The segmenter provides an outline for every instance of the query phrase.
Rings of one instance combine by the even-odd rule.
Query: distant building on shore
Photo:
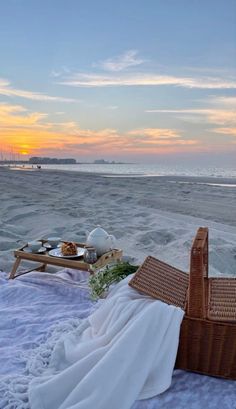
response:
[[[125,164],[122,162],[109,161],[102,159],[97,159],[96,161],[95,159],[93,163],[96,164]]]
[[[75,159],[71,158],[63,158],[63,159],[44,157],[32,157],[30,158],[29,159],[29,163],[32,164],[75,164],[77,163]]]

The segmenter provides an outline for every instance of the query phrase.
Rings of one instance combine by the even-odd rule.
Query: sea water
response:
[[[181,166],[182,165],[175,166],[152,164],[126,163],[128,164],[84,164],[62,165],[42,165],[42,169],[53,169],[69,171],[73,171],[93,173],[110,175],[125,176],[164,176],[189,176],[206,177],[229,178],[236,178],[236,166],[223,167]]]

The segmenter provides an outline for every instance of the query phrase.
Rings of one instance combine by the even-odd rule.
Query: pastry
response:
[[[75,243],[71,242],[64,242],[61,246],[61,253],[65,256],[70,256],[77,255],[77,245]]]

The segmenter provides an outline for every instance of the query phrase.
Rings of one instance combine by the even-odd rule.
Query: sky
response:
[[[88,161],[100,158],[147,163],[166,160],[213,161],[223,164],[235,161],[236,155],[236,0],[72,0],[0,0],[0,158],[14,155],[18,158],[26,159],[32,156],[73,157],[80,161]]]

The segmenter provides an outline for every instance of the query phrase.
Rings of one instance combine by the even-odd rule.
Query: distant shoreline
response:
[[[56,174],[57,172],[60,174],[77,174],[81,176],[98,177],[119,179],[120,178],[124,179],[151,178],[151,179],[156,178],[169,183],[192,184],[213,186],[230,187],[236,187],[236,177],[232,176],[232,177],[202,176],[194,175],[196,176],[191,175],[187,176],[183,175],[156,175],[134,174],[120,174],[97,172],[87,172],[73,169],[69,170],[59,169],[51,169],[42,167],[41,169],[33,168],[24,168],[14,167],[0,166],[0,170],[19,172],[30,172],[34,171],[46,174]]]
[[[128,164],[96,164],[68,164],[67,165],[59,164],[48,165],[44,164],[39,165],[42,171],[49,170],[67,171],[71,172],[102,175],[108,177],[127,177],[132,178],[137,177],[141,178],[146,177],[159,177],[157,176],[166,177],[191,177],[195,179],[198,178],[216,178],[222,181],[222,179],[227,179],[231,181],[236,179],[236,167],[232,165],[223,167],[206,166],[186,165],[183,164],[179,165],[163,165],[158,163],[154,164],[151,163],[147,164],[136,163]],[[10,169],[17,169],[26,171],[26,169],[33,170],[38,166],[32,164],[30,165],[26,164],[22,165],[14,164]],[[9,166],[5,165],[6,169]]]

